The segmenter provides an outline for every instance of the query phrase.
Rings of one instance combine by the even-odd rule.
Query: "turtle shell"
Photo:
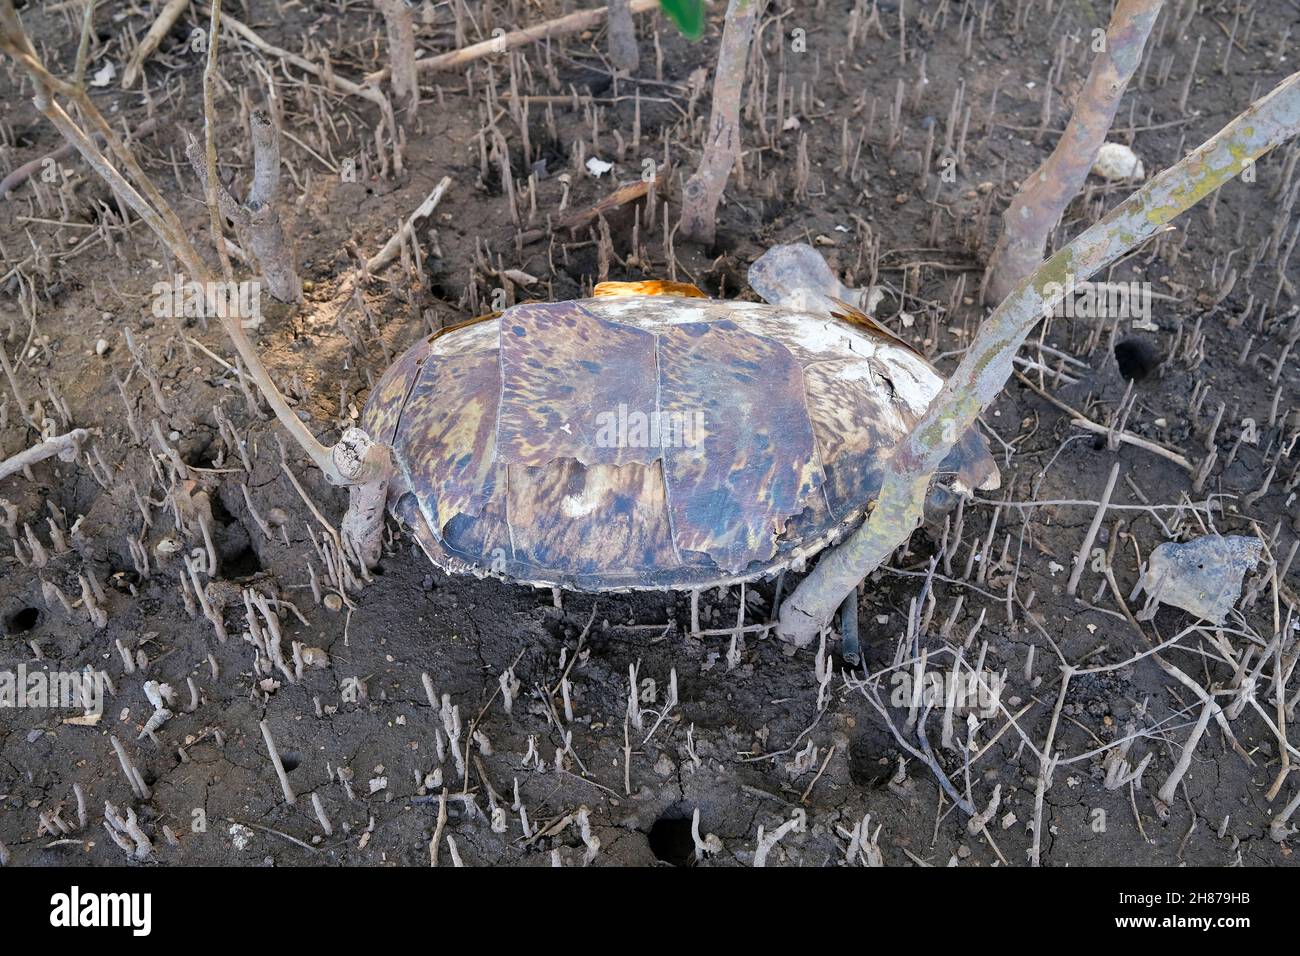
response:
[[[373,438],[392,446],[398,468],[388,503],[434,564],[447,571],[494,574],[529,583],[593,591],[644,588],[690,588],[754,579],[800,563],[856,526],[880,488],[884,461],[943,385],[940,376],[916,353],[866,326],[831,316],[770,305],[623,291],[586,300],[516,305],[501,314],[420,341],[395,362],[373,389],[360,423]],[[996,488],[1000,477],[981,435],[971,430],[943,464],[958,489]]]

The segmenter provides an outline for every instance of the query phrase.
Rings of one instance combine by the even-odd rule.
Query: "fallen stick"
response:
[[[143,63],[155,51],[189,5],[190,0],[167,0],[167,2],[131,57],[124,71],[122,82],[122,89],[131,89],[142,74]]]
[[[65,143],[62,147],[46,155],[30,161],[14,169],[0,181],[0,199],[4,199],[10,193],[49,163],[64,159],[76,152],[76,147],[71,143]],[[151,118],[146,120],[130,133],[132,140],[137,140],[151,134],[157,130],[159,123],[158,118]],[[93,138],[95,145],[101,147],[105,144],[102,134],[96,133]]]
[[[1037,386],[1032,380],[1017,371],[1014,376],[1023,384],[1052,404],[1073,417],[1072,424],[1098,434],[1108,434],[1111,430],[1089,419],[1081,412]],[[1196,468],[1186,457],[1158,444],[1126,431],[1115,434],[1117,440],[1151,452],[1175,463],[1190,473],[1195,473]]]
[[[1210,697],[1205,702],[1197,722],[1187,740],[1175,767],[1157,793],[1158,798],[1166,804],[1172,804],[1175,797],[1177,786],[1190,767],[1195,749],[1206,729],[1210,719],[1219,709],[1219,705]]]
[[[522,244],[528,244],[546,238],[557,230],[574,231],[595,222],[600,218],[627,204],[641,200],[649,194],[651,187],[661,180],[666,182],[671,170],[667,167],[661,167],[653,181],[643,180],[621,186],[586,209],[576,212],[545,229],[539,228],[525,231],[519,235]]]
[[[958,366],[923,415],[889,457],[874,509],[846,541],[825,555],[781,607],[779,634],[800,648],[814,641],[852,589],[892,554],[920,523],[931,479],[956,442],[999,395],[1014,369],[1013,360],[1031,330],[1079,282],[1097,273],[1244,170],[1270,150],[1300,132],[1300,72],[1290,76],[1188,156],[1153,179],[1028,275],[981,326]]]
[[[366,271],[371,274],[377,272],[393,261],[400,254],[401,246],[413,236],[416,223],[430,216],[439,204],[452,181],[450,176],[444,176],[426,198],[411,214],[398,231],[394,233],[380,250],[366,262]]]
[[[76,429],[62,435],[47,439],[0,463],[0,480],[19,472],[30,466],[55,455],[65,462],[75,461],[79,454],[81,445],[89,436],[87,429]]]
[[[503,34],[460,49],[432,57],[414,60],[417,72],[431,72],[457,69],[468,63],[555,36],[579,32],[599,25],[606,16],[608,8],[603,5],[591,9],[579,11],[558,18]],[[650,11],[659,8],[659,0],[631,0],[629,7],[632,14]],[[385,68],[365,76],[366,83],[378,83],[390,77],[391,69]]]
[[[329,88],[336,88],[344,92],[370,101],[378,107],[393,139],[394,170],[399,176],[403,171],[403,163],[398,141],[398,129],[392,104],[384,93],[371,83],[359,84],[332,70],[327,72],[324,68],[301,56],[269,43],[244,23],[224,13],[220,17],[222,26],[229,29],[238,37],[264,53],[277,57],[318,78]],[[206,5],[200,8],[206,14],[211,15],[211,8]]]
[[[259,725],[267,749],[286,801],[290,804],[296,804],[296,796],[289,781],[279,752],[266,721],[262,720]]]
[[[1085,537],[1075,558],[1074,565],[1067,584],[1067,595],[1074,597],[1089,555],[1106,513],[1120,470],[1120,462],[1114,462],[1110,474],[1099,504]]]

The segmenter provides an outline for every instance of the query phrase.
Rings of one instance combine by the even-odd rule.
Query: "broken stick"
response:
[[[80,453],[80,446],[89,436],[87,429],[76,429],[65,434],[48,439],[0,463],[0,480],[19,472],[30,466],[53,456],[58,455],[62,461],[74,462]]]

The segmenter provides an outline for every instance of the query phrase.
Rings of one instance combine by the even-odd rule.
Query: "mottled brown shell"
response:
[[[436,565],[450,572],[495,573],[520,581],[585,590],[703,586],[759,577],[803,561],[857,525],[880,486],[882,463],[943,383],[915,353],[856,323],[784,307],[622,291],[588,300],[518,305],[495,317],[422,341],[399,358],[374,387],[361,423],[372,436],[393,446],[399,470],[389,504]],[[945,462],[963,489],[996,487],[998,473],[981,436],[972,431]]]

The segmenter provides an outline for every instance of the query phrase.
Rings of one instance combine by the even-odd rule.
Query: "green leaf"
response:
[[[698,40],[702,35],[704,27],[704,7],[703,0],[660,0],[660,5],[663,10],[686,38],[692,41]]]

